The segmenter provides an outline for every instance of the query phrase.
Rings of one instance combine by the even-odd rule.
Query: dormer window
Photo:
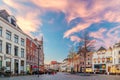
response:
[[[15,20],[11,18],[11,24],[15,26],[16,26],[16,21]]]
[[[13,26],[16,26],[16,20],[14,16],[10,16],[9,15],[8,20]]]

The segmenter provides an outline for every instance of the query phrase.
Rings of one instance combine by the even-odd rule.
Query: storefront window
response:
[[[106,67],[103,63],[102,68],[103,69],[107,68]]]
[[[11,70],[11,59],[10,58],[6,58],[6,70]]]
[[[106,62],[108,63],[112,63],[112,59],[113,61],[112,57],[108,57],[107,59],[106,57]]]

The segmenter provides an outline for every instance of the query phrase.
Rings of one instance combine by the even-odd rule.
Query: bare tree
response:
[[[68,57],[71,61],[71,71],[73,74],[73,67],[74,63],[73,65],[74,57],[76,54],[75,50],[74,52],[74,48],[73,45],[70,49]]]
[[[87,53],[94,50],[94,43],[93,38],[90,37],[88,33],[84,33],[84,35],[78,38],[82,39],[81,40],[79,43],[78,48],[79,46],[78,51],[78,55],[79,53],[81,57],[82,56],[84,59],[84,73],[86,73],[86,61]]]

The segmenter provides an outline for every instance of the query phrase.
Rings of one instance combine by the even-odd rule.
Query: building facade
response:
[[[114,65],[110,66],[110,73],[118,74],[116,73],[120,74],[120,41],[118,44],[117,42],[114,46],[113,44],[113,50],[112,54],[113,58],[112,57],[113,63],[113,64]]]
[[[18,74],[22,72],[25,72],[26,70],[26,47],[25,47],[26,45],[25,40],[26,42],[26,37],[24,33],[19,27],[16,23],[16,21],[15,17],[10,15],[4,10],[0,10],[0,68],[2,67],[6,67],[6,70],[8,70],[12,72],[14,74]]]
[[[104,47],[100,47],[102,48],[98,49],[98,51],[96,51],[93,55],[93,71],[97,73],[105,73],[106,71],[106,64],[105,57],[106,59],[105,55],[107,51]]]
[[[26,35],[26,62],[27,68],[27,72],[32,74],[32,72],[36,71],[38,67],[38,60],[37,57],[38,59],[37,55],[38,55],[37,49],[37,45],[35,41],[34,42],[34,38],[33,40],[30,36]]]
[[[36,42],[37,45],[37,55],[35,55],[37,60],[36,61],[38,62],[39,61],[39,69],[40,71],[44,71],[44,48],[43,48],[43,37],[41,37],[41,40],[38,40],[38,39],[34,39],[35,42]],[[38,57],[39,54],[39,57]],[[38,58],[40,58],[38,59]]]
[[[108,49],[104,49],[106,48],[101,47],[98,51],[93,54],[93,71],[97,73],[103,73],[101,74],[108,73],[109,73],[112,65],[114,65],[113,60],[113,49],[111,47]]]
[[[62,64],[56,61],[51,61],[50,65],[50,69],[51,69],[59,71],[60,67],[60,64]]]
[[[86,64],[86,72],[92,72],[92,60],[93,52],[88,52],[86,55],[86,63],[85,63],[83,53],[81,54],[79,54],[79,67],[78,71],[80,72],[84,72],[85,65],[84,64]]]

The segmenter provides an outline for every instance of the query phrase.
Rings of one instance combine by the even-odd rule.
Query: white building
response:
[[[113,47],[112,49],[110,46],[110,48],[106,50],[105,48],[101,47],[98,51],[93,54],[93,59],[92,57],[93,62],[92,67],[93,67],[93,71],[95,72],[104,73],[109,73],[107,74],[112,73],[120,73],[120,43],[116,43]]]
[[[64,59],[62,63],[60,65],[60,71],[63,72],[67,72],[68,61],[67,60],[69,59]]]
[[[113,47],[113,56],[112,54],[113,58],[113,64],[111,68],[111,72],[114,73],[120,73],[120,43],[116,43]]]
[[[101,47],[98,51],[93,54],[93,56],[92,61],[93,59],[92,63],[93,61],[92,68],[93,66],[93,71],[97,73],[105,73],[108,72],[106,73],[110,72],[110,66],[114,65],[113,64],[113,58],[112,54],[113,56],[112,49],[113,48],[109,48],[107,51],[105,48]]]
[[[10,15],[4,10],[0,10],[0,68],[4,66],[5,68],[6,66],[6,70],[9,70],[13,72],[14,75],[14,73],[18,74],[24,71],[26,71],[26,44],[25,40],[26,42],[26,37],[22,30],[17,26],[15,17]]]

